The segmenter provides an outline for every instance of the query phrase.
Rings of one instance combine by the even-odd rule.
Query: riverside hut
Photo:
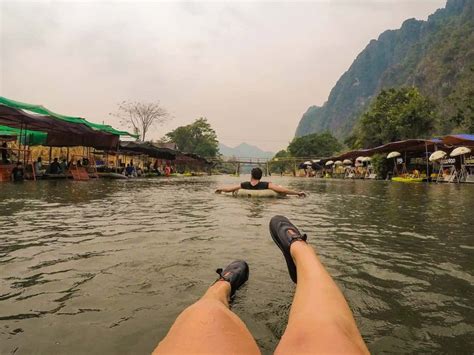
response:
[[[51,164],[51,147],[87,147],[88,156],[83,158],[92,163],[90,166],[95,168],[94,159],[90,154],[90,149],[117,149],[120,136],[135,136],[125,131],[119,131],[108,125],[92,123],[83,118],[58,114],[40,105],[29,104],[0,97],[0,123],[4,131],[16,132],[18,143],[18,153],[16,157],[17,161],[23,161],[27,167],[31,168],[32,178],[36,178],[29,147],[36,145],[46,146],[50,148],[50,156],[49,160]],[[71,172],[81,169],[80,173],[72,175],[82,179],[86,174],[82,171],[86,168],[75,165]]]

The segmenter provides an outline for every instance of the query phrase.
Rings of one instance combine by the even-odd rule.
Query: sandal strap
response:
[[[298,241],[302,241],[307,242],[307,234],[302,234],[304,235],[298,235],[292,236],[290,242],[290,246],[293,242]]]
[[[218,268],[217,270],[216,268],[216,273],[220,276],[216,282],[222,280],[229,282],[231,282],[229,281],[231,280],[223,275],[223,270],[222,268]]]

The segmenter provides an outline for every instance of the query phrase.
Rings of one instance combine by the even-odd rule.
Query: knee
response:
[[[227,314],[229,311],[223,304],[217,301],[211,300],[199,300],[199,301],[190,306],[183,311],[180,317],[187,318],[191,317],[202,320],[213,318],[217,318]]]
[[[278,346],[275,351],[275,355],[293,354],[310,353],[315,349],[311,345],[314,334],[310,334],[309,332],[303,330],[295,331],[287,331],[283,335]]]
[[[337,326],[329,325],[316,329],[302,327],[295,330],[287,330],[284,334],[277,349],[274,354],[298,354],[321,353],[340,353],[363,354],[364,350],[360,347],[355,338],[350,336],[345,330],[341,329]]]

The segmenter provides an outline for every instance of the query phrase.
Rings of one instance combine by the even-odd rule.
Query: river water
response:
[[[237,184],[240,178],[218,177],[75,182],[71,181],[44,181],[0,185],[0,354],[149,354],[182,310],[196,300],[216,278],[215,269],[241,257],[250,264],[250,281],[239,291],[232,308],[246,323],[265,355],[272,352],[285,328],[294,289],[281,254],[269,236],[268,223],[274,214],[285,214],[306,233],[348,300],[365,341],[373,353],[472,353],[474,349],[474,186],[409,184],[379,181],[353,181],[271,177],[272,181],[309,192],[308,198],[260,199],[239,199],[212,193],[216,187],[225,183]]]

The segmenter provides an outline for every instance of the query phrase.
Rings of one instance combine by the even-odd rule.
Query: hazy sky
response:
[[[324,104],[333,85],[368,43],[386,29],[396,29],[408,18],[426,19],[428,15],[444,5],[446,0],[342,0],[276,2],[264,1],[221,2],[81,1],[0,1],[0,95],[19,101],[42,104],[56,112],[84,117],[98,123],[103,122],[124,128],[110,113],[116,111],[116,104],[123,100],[160,101],[175,118],[164,126],[153,129],[152,138],[159,138],[175,127],[189,123],[201,116],[206,116],[216,130],[220,141],[232,147],[244,141],[275,152],[286,146],[293,136],[300,118],[309,106]]]

